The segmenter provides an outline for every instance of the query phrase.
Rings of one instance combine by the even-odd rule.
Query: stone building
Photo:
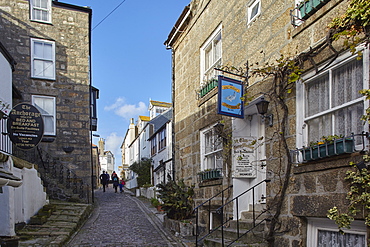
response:
[[[327,211],[335,205],[343,211],[349,203],[345,200],[349,182],[344,179],[346,171],[353,169],[348,162],[361,163],[363,152],[368,151],[367,137],[361,133],[368,131],[368,126],[360,120],[369,104],[358,91],[369,86],[369,50],[362,45],[357,48],[363,52],[362,59],[343,49],[342,41],[327,43],[328,25],[334,17],[341,15],[348,6],[348,2],[340,0],[320,1],[318,5],[304,11],[297,7],[301,1],[263,0],[239,1],[205,1],[193,0],[183,11],[165,42],[166,48],[171,49],[173,62],[173,83],[174,161],[177,179],[184,179],[188,185],[195,185],[195,197],[199,239],[207,232],[220,226],[219,222],[227,222],[222,229],[229,231],[236,227],[235,220],[246,221],[255,211],[265,227],[252,229],[256,238],[238,240],[250,244],[268,242],[274,246],[315,246],[319,243],[327,244],[331,241],[354,241],[361,246],[367,237],[365,224],[361,217],[353,223],[353,230],[345,230],[347,237],[341,237],[334,222],[327,218]],[[244,85],[244,112],[239,116],[221,115],[224,91],[240,84]],[[303,59],[302,78],[292,83],[285,77],[274,77],[266,73],[285,66],[283,60],[290,57]],[[327,145],[321,146],[322,153],[315,155],[315,148],[301,149],[312,142],[320,140],[322,136],[344,136],[335,143],[347,146],[346,140],[350,140],[350,146],[340,151],[336,145],[332,152]],[[204,242],[220,241],[221,235],[211,235]],[[253,75],[253,68],[264,68],[259,77]],[[270,101],[267,109],[262,113],[258,107]],[[288,90],[280,90],[283,84]],[[315,4],[311,0],[303,2]]]
[[[65,200],[78,200],[91,203],[92,160],[91,141],[91,130],[96,130],[96,116],[92,116],[98,89],[92,88],[90,79],[91,67],[91,23],[92,9],[50,0],[40,1],[13,0],[9,1],[0,1],[0,40],[17,62],[17,68],[13,75],[13,85],[20,93],[20,99],[14,99],[13,105],[24,102],[35,105],[42,114],[45,126],[43,139],[36,149],[25,151],[14,146],[13,154],[37,165],[45,186],[50,197]],[[57,180],[53,180],[53,176],[58,176],[62,176]]]

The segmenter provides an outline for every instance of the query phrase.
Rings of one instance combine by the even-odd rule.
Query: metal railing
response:
[[[11,154],[12,152],[12,147],[10,139],[7,133],[7,123],[5,118],[0,118],[0,151],[5,152],[3,153]]]
[[[221,228],[221,234],[222,246],[225,246],[225,238],[224,229],[225,225],[233,219],[224,217],[225,212],[225,208],[235,202],[237,234],[237,237],[226,245],[229,246],[247,234],[267,220],[267,217],[260,219],[268,210],[261,211],[258,216],[256,216],[255,203],[256,205],[255,196],[255,189],[259,186],[270,181],[271,180],[263,180],[252,187],[243,192],[229,201],[224,203],[223,197],[225,191],[233,187],[230,186],[217,194],[211,198],[199,205],[194,209],[196,214],[196,241],[195,245],[199,246],[200,242],[208,237]],[[210,226],[208,233],[203,236],[199,238],[199,231],[198,220],[199,208],[203,206],[207,203],[209,203],[209,207],[208,209],[209,215],[208,220],[210,225],[210,214],[211,209],[210,205],[211,205],[210,201],[220,195],[222,193],[222,205],[218,207],[215,211],[217,214],[221,215],[221,224],[211,229]],[[253,217],[252,222],[252,228],[248,229],[243,233],[240,232],[239,201],[240,197],[248,193],[248,192],[252,192],[252,213]],[[265,199],[264,197],[260,199]],[[257,219],[259,221],[257,224]]]

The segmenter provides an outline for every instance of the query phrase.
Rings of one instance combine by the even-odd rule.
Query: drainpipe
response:
[[[172,86],[171,90],[172,98],[172,123],[171,121],[172,129],[172,176],[174,181],[177,179],[175,179],[176,174],[175,157],[175,116],[174,112],[175,106],[175,94],[174,96],[175,88],[175,84],[174,86],[175,80],[175,52],[171,46],[171,56],[172,64],[171,62],[172,70]]]

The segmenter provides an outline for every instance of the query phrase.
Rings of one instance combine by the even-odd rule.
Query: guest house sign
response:
[[[244,118],[242,97],[243,95],[243,86],[242,82],[229,78],[222,76],[218,76],[218,114],[226,115],[228,116],[240,118]]]
[[[233,173],[233,177],[238,178],[257,178],[257,170],[256,163],[257,165],[256,156],[256,151],[255,147],[256,143],[255,139],[250,137],[234,137],[233,140],[233,162],[234,166]]]
[[[7,132],[8,130],[10,140],[19,148],[24,149],[30,149],[36,147],[42,139],[44,131],[44,124],[41,113],[39,111],[35,106],[26,103],[22,103],[12,107],[14,108],[10,111],[7,123]]]

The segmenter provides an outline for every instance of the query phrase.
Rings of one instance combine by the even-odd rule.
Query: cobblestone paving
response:
[[[114,193],[112,186],[103,193],[101,189],[95,192],[96,207],[92,215],[78,233],[73,238],[67,246],[71,247],[98,246],[110,247],[117,246],[133,247],[150,246],[184,246],[178,242],[162,228],[161,223],[151,211],[138,199],[132,196],[126,192],[122,193]]]

